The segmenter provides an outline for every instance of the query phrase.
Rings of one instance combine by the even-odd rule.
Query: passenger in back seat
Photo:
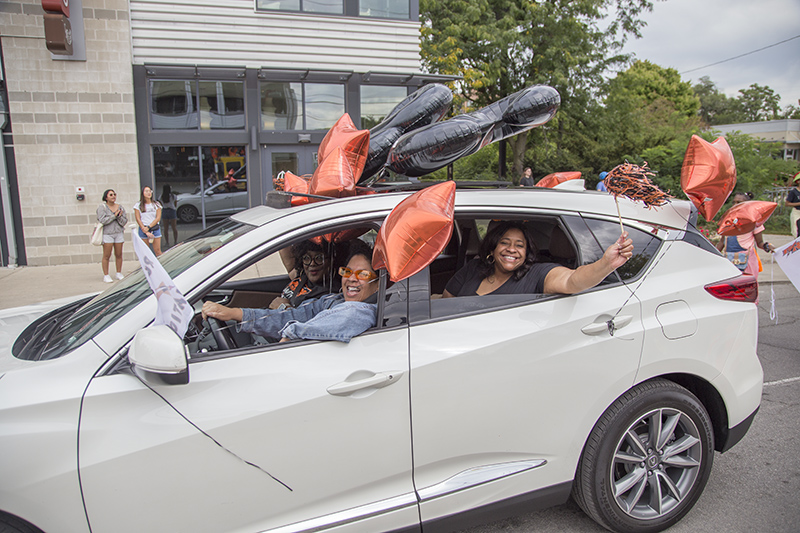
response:
[[[614,244],[606,249],[603,256],[593,263],[572,269],[553,263],[536,263],[536,246],[530,233],[522,222],[505,221],[490,229],[481,244],[478,256],[459,270],[447,284],[442,297],[485,295],[490,294],[524,294],[529,293],[560,294],[573,294],[595,286],[609,274],[624,264],[632,256],[633,244],[625,231]]]

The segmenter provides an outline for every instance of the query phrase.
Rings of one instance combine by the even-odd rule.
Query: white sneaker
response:
[[[113,281],[113,280],[109,275],[105,275],[103,278],[103,281],[107,283],[112,283]]]
[[[116,274],[116,278],[117,280],[121,280],[125,277],[119,272],[117,272]]]

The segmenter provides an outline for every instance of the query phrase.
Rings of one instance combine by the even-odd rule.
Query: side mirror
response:
[[[142,379],[148,381],[156,381],[168,384],[187,384],[189,380],[187,349],[182,339],[171,329],[165,325],[156,325],[141,330],[135,335],[128,353],[128,359],[135,373]]]

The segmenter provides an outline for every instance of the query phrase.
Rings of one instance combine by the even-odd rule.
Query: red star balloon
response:
[[[433,261],[442,251],[450,239],[453,229],[454,203],[456,186],[454,181],[447,181],[418,191],[399,203],[388,216],[379,230],[375,245],[372,264],[374,269],[386,268],[392,281],[399,281],[407,278],[420,271]]]
[[[336,198],[355,196],[355,176],[346,154],[340,147],[336,147],[319,164],[311,179],[309,193],[311,194]],[[316,198],[310,201],[318,201]]]
[[[729,146],[724,137],[720,137],[710,143],[698,136],[693,134],[686,152],[681,171],[681,186],[683,190],[699,211],[708,220],[712,220],[727,200],[736,183],[736,170],[733,155]]]
[[[283,190],[289,193],[297,193],[308,194],[310,186],[309,180],[301,176],[299,176],[287,171],[283,175]],[[292,196],[291,201],[291,205],[302,205],[308,203],[309,198],[304,196]]]
[[[766,222],[777,207],[777,203],[764,201],[747,201],[735,205],[728,210],[722,217],[718,230],[719,234],[725,236],[735,236],[745,234],[754,230],[757,226],[762,225]]]

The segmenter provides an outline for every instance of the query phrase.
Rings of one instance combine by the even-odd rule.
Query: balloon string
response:
[[[774,286],[774,251],[771,255],[770,275],[771,279],[770,286],[771,291],[770,304],[770,319],[777,324],[778,316],[775,299]]]

